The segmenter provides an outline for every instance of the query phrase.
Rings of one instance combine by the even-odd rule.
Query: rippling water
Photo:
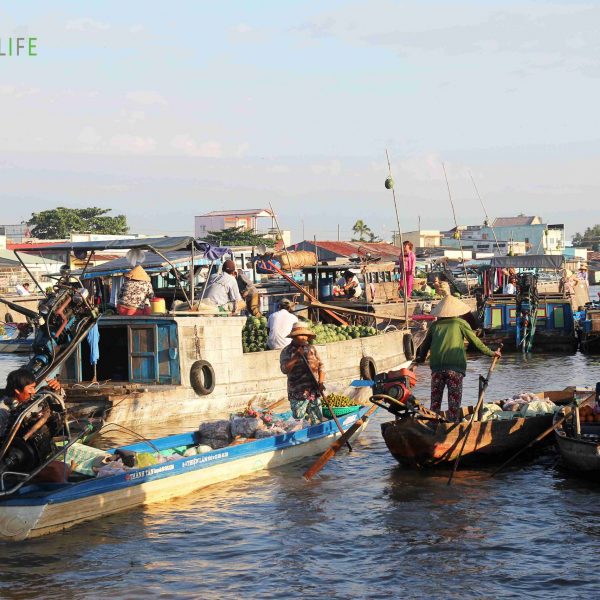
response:
[[[300,478],[309,461],[219,484],[169,503],[136,509],[81,525],[65,532],[12,545],[0,544],[0,597],[96,598],[103,594],[112,598],[263,598],[365,598],[394,597],[403,598],[594,597],[600,593],[600,581],[595,569],[600,551],[600,485],[575,479],[560,470],[553,455],[511,469],[491,480],[488,471],[459,471],[451,488],[445,471],[417,472],[402,470],[386,451],[378,427],[388,414],[377,415],[350,455],[343,450],[311,484]],[[558,389],[568,385],[593,384],[600,379],[600,357],[505,355],[492,376],[487,398],[496,398],[524,390]],[[478,356],[470,360],[464,399],[472,403],[477,396],[477,373],[487,373],[489,358]],[[4,355],[0,359],[0,378],[21,361]],[[418,393],[427,396],[428,368],[420,367]],[[179,430],[172,424],[155,433],[167,434]]]

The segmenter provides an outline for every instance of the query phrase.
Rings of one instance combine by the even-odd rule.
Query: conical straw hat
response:
[[[459,299],[451,295],[443,298],[434,308],[431,314],[438,317],[459,317],[471,312],[470,307]]]
[[[139,281],[150,281],[150,277],[146,272],[141,266],[138,265],[131,270],[131,271],[124,275],[124,277],[134,280]]]

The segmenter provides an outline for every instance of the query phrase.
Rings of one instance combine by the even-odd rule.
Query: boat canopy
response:
[[[558,270],[563,268],[564,258],[562,255],[524,255],[520,256],[511,256],[493,257],[490,261],[490,266],[497,268],[524,268],[547,269]]]
[[[145,254],[144,260],[141,264],[146,272],[150,274],[163,272],[170,269],[171,267],[183,264],[188,265],[191,261],[190,253],[186,251],[172,251],[164,253],[164,258],[154,253],[149,252]],[[99,265],[88,267],[85,272],[81,269],[72,273],[81,277],[83,279],[89,279],[98,277],[115,276],[123,275],[131,270],[132,266],[131,262],[125,257],[121,257],[104,263]],[[194,266],[207,266],[215,262],[217,263],[221,261],[214,261],[202,255],[196,255],[194,258]]]
[[[41,252],[74,251],[85,252],[89,251],[122,250],[137,249],[148,250],[156,250],[162,253],[172,251],[191,249],[193,243],[196,249],[205,253],[208,258],[219,258],[225,254],[231,254],[230,248],[222,247],[215,247],[208,243],[189,236],[165,237],[120,239],[78,242],[63,242],[50,244],[47,246],[37,245],[29,251]]]

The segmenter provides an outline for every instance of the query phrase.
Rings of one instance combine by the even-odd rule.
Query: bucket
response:
[[[152,298],[151,303],[151,314],[162,314],[166,313],[166,306],[165,299],[161,298]]]
[[[323,300],[331,298],[333,291],[333,278],[324,278],[319,280],[318,293],[319,291],[319,299]]]

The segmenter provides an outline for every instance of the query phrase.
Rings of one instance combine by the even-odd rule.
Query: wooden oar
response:
[[[362,425],[366,423],[371,415],[378,409],[378,405],[373,405],[369,410],[350,427],[337,439],[330,446],[311,466],[304,474],[303,477],[308,481],[312,479],[316,474],[320,472],[325,465],[353,435]]]
[[[566,412],[558,419],[546,430],[537,436],[537,437],[506,461],[490,474],[490,477],[493,477],[500,471],[528,449],[532,447],[536,443],[541,440],[553,431],[555,427],[563,423],[567,417],[571,415],[571,411],[567,412]],[[582,404],[595,397],[595,392],[582,400],[580,404]],[[576,403],[568,406],[567,408],[578,410]]]
[[[309,364],[306,358],[302,352],[301,356],[316,385],[320,395],[330,412],[339,430],[342,435],[344,434],[344,430],[341,425],[330,404],[325,395],[321,390],[321,385],[318,381]],[[352,448],[348,440],[344,441],[348,447],[349,451],[352,452]]]
[[[458,455],[454,463],[453,468],[448,480],[447,485],[451,485],[453,477],[458,468],[459,462],[466,445],[474,421],[477,416],[483,404],[483,398],[489,382],[490,377],[494,369],[499,358],[498,356],[494,356],[494,357],[488,371],[487,377],[483,380],[480,391],[478,400],[469,422],[465,431],[462,445]],[[500,344],[499,350],[502,346]]]

